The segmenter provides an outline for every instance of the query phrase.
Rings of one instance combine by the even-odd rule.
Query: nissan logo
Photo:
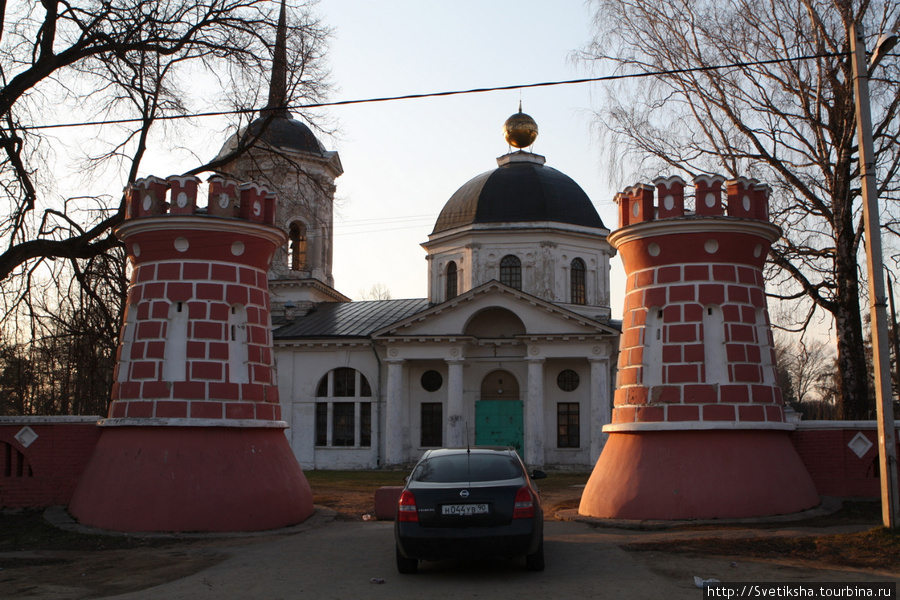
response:
[[[460,492],[460,496],[463,498],[467,498],[469,495],[469,491],[464,489]]]

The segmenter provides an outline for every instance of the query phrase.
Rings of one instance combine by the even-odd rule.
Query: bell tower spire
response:
[[[270,80],[268,100],[266,105],[261,111],[262,116],[274,116],[290,118],[290,114],[286,107],[287,101],[287,63],[286,40],[287,35],[286,16],[286,0],[282,0],[278,19],[273,56],[272,70]]]

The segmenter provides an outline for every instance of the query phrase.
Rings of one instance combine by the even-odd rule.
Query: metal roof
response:
[[[343,302],[328,302],[316,304],[310,312],[289,322],[283,318],[273,319],[273,337],[277,340],[284,340],[310,338],[349,337],[368,337],[371,333],[430,307],[428,299],[405,299],[401,300],[386,300]]]
[[[432,235],[458,227],[475,224],[538,222],[554,222],[598,228],[605,228],[602,220],[585,192],[574,180],[559,171],[535,162],[510,162],[476,177],[457,190],[443,208],[435,225]]]

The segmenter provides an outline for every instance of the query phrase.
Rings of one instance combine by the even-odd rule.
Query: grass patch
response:
[[[325,488],[332,490],[361,491],[371,490],[373,492],[383,486],[401,486],[405,484],[405,478],[409,475],[410,471],[396,471],[384,470],[362,471],[318,470],[303,471],[312,489]],[[555,491],[576,486],[581,486],[585,485],[590,475],[589,473],[550,472],[546,479],[538,480],[537,483],[542,491]]]
[[[623,545],[625,550],[687,553],[707,555],[719,555],[769,560],[788,558],[842,566],[896,570],[900,567],[900,533],[881,527],[866,531],[848,534],[816,535],[793,537],[776,536],[764,538],[736,539],[705,538],[629,544]]]
[[[81,534],[76,532],[62,530],[47,523],[43,518],[43,509],[0,512],[0,552],[11,552],[51,550],[98,551],[166,546],[177,542],[177,539],[143,538],[131,536]]]
[[[403,486],[409,471],[404,470],[398,471],[383,470],[363,471],[313,470],[303,471],[312,489],[314,504],[337,510],[338,518],[354,520],[375,512],[374,499],[375,493],[381,486]],[[572,492],[574,486],[583,486],[589,477],[588,473],[548,473],[548,478],[537,481],[543,497],[557,492]],[[550,506],[553,510],[577,506],[577,500],[565,506],[557,503]]]
[[[357,491],[369,489],[373,491],[383,486],[402,486],[405,482],[405,477],[410,473],[406,471],[390,471],[386,470],[376,471],[349,471],[327,470],[308,470],[303,472],[314,491],[318,487],[336,490]]]

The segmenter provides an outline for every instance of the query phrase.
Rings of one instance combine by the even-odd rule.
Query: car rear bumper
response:
[[[459,528],[426,528],[414,523],[396,523],[396,540],[401,553],[404,557],[431,561],[442,560],[463,560],[526,555],[538,551],[542,537],[542,521],[535,519],[522,519],[503,526]]]

